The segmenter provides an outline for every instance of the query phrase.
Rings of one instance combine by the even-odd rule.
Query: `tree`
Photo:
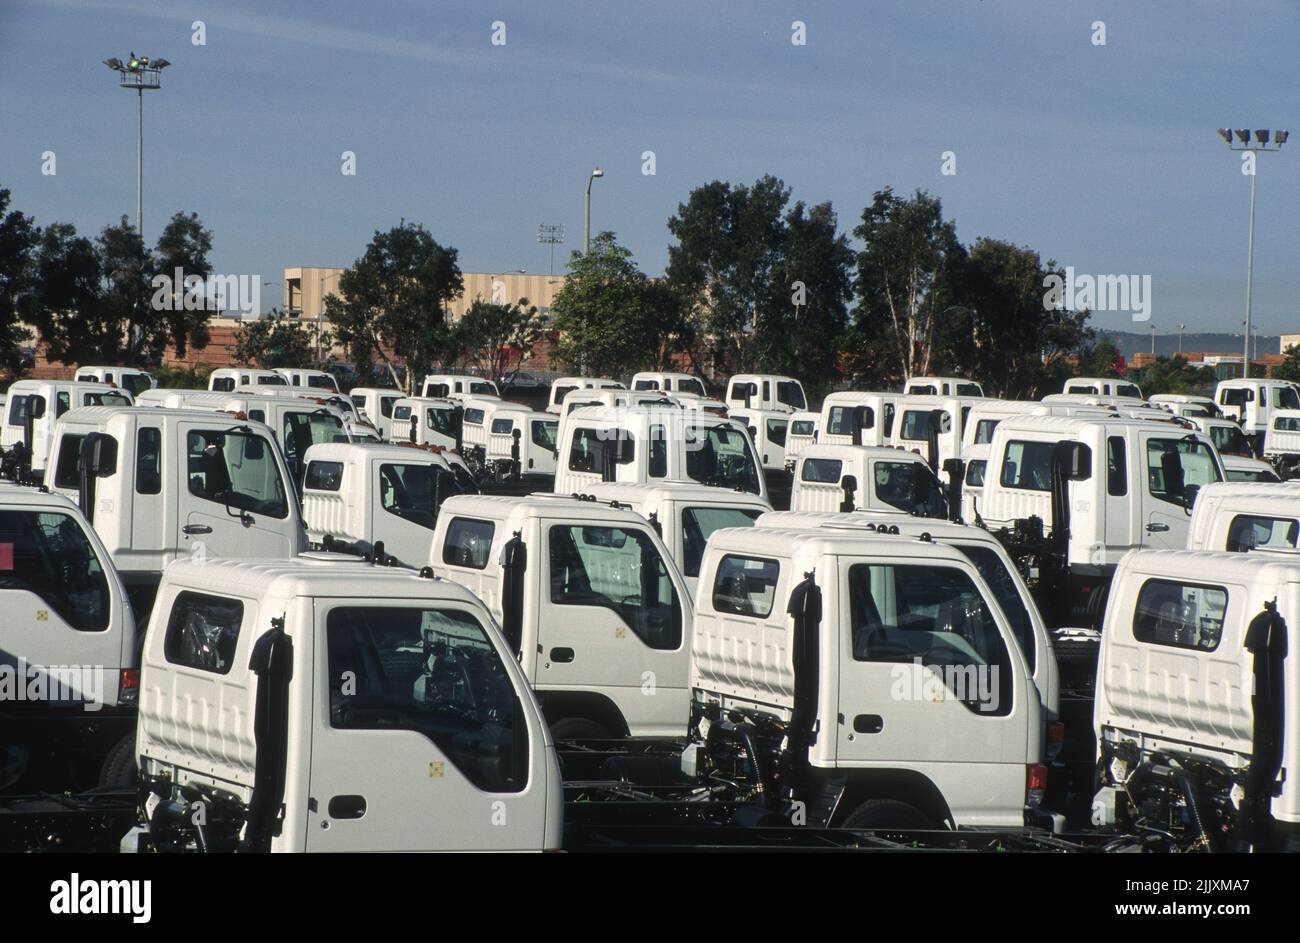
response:
[[[72,357],[73,362],[101,361],[113,364],[119,360],[132,365],[143,365],[150,360],[160,360],[165,350],[168,336],[163,312],[154,307],[152,280],[155,270],[153,260],[138,231],[123,216],[118,225],[105,227],[97,241],[104,290],[93,315],[92,336],[99,338],[97,351],[92,344],[91,357]],[[78,328],[73,324],[69,346],[74,350],[81,346],[77,341]]]
[[[961,374],[979,379],[987,395],[1016,399],[1031,398],[1059,390],[1066,374],[1064,357],[1078,353],[1091,336],[1087,312],[1064,311],[1044,304],[1044,282],[1058,268],[1052,260],[1043,265],[1038,252],[1003,241],[980,237],[971,248],[961,268],[956,296],[960,303],[946,308],[936,329],[940,372]]]
[[[335,326],[338,337],[357,364],[368,364],[379,358],[388,369],[396,387],[403,388],[393,357],[406,359],[408,392],[415,376],[425,374],[452,350],[451,334],[445,323],[446,305],[462,293],[463,283],[455,249],[438,244],[423,226],[402,222],[387,232],[376,232],[362,257],[339,276],[338,295],[327,298],[326,315]]]
[[[1140,381],[1144,395],[1148,396],[1159,394],[1182,394],[1200,391],[1214,385],[1216,379],[1213,367],[1192,367],[1180,354],[1172,357],[1160,357],[1143,371]]]
[[[662,362],[665,336],[672,336],[679,326],[680,308],[676,295],[668,286],[652,281],[638,268],[629,250],[619,244],[611,231],[598,233],[586,254],[574,252],[569,263],[570,275],[553,301],[554,327],[560,332],[553,351],[566,368],[580,373],[590,370],[606,376],[620,376]]]
[[[935,366],[936,334],[941,315],[956,301],[955,292],[966,253],[956,238],[955,224],[943,218],[940,200],[918,190],[911,199],[900,199],[888,188],[876,193],[853,234],[865,244],[857,259],[857,271],[854,286],[858,298],[848,352],[856,375],[878,382],[895,382],[930,373]]]
[[[772,274],[774,298],[785,301],[764,314],[755,337],[755,361],[761,371],[800,376],[814,399],[829,391],[838,375],[838,348],[832,339],[842,337],[847,325],[853,255],[846,236],[839,234],[836,215],[829,201],[807,209],[798,201],[785,216],[783,246]]]
[[[183,358],[190,345],[202,350],[210,339],[206,324],[212,312],[206,307],[185,311],[183,279],[198,278],[206,281],[212,273],[212,267],[207,257],[212,247],[212,232],[202,224],[197,214],[178,212],[171,217],[157,242],[154,262],[157,273],[169,277],[172,281],[173,310],[162,313],[161,317],[178,358]],[[182,284],[175,283],[177,271],[182,273]]]
[[[1079,375],[1090,377],[1113,377],[1118,376],[1119,364],[1119,353],[1115,345],[1103,336],[1095,344],[1082,350],[1079,359]]]
[[[268,369],[279,367],[296,367],[315,360],[314,353],[315,342],[305,323],[291,318],[278,309],[273,309],[266,316],[242,323],[235,337],[235,343],[232,349],[232,357],[236,363]],[[327,347],[333,345],[327,331],[319,342]]]
[[[1283,353],[1283,361],[1272,369],[1270,374],[1271,378],[1285,380],[1292,382],[1300,383],[1300,347],[1291,344]]]
[[[765,323],[780,324],[791,308],[789,285],[782,287],[776,275],[788,233],[783,214],[791,192],[780,179],[766,175],[749,187],[716,181],[694,189],[667,224],[678,244],[670,246],[666,277],[683,304],[685,317],[710,345],[714,367],[724,372],[745,372],[757,368],[760,352],[754,340]]]
[[[67,363],[89,362],[93,360],[114,361],[123,341],[120,331],[112,330],[102,316],[103,272],[98,246],[88,238],[79,236],[72,224],[54,223],[43,230],[36,248],[34,287],[22,302],[23,317],[36,328],[45,343],[47,357]]]
[[[20,323],[19,304],[33,289],[33,251],[40,234],[32,218],[16,210],[6,213],[10,203],[10,190],[0,188],[0,367],[16,377],[22,367],[21,346],[31,335]]]
[[[456,343],[464,350],[466,359],[481,370],[486,378],[508,385],[532,356],[534,347],[546,333],[545,320],[525,297],[515,303],[501,304],[476,300],[456,325],[455,333]]]

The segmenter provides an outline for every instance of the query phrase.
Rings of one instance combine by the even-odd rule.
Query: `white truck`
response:
[[[808,824],[869,828],[1018,827],[1031,820],[1047,783],[1040,700],[1011,624],[975,564],[959,549],[934,541],[894,534],[761,527],[715,531],[705,552],[691,644],[692,736],[681,763],[702,781],[744,782],[780,816],[799,803]]]
[[[396,403],[405,397],[403,393],[394,389],[372,388],[353,388],[349,395],[355,409],[374,426],[381,439],[389,442],[395,438],[393,424],[393,410]]]
[[[208,379],[208,389],[217,392],[231,392],[238,386],[270,385],[284,387],[288,386],[287,380],[281,375],[273,370],[268,370],[246,367],[239,368],[220,368],[212,371]]]
[[[440,398],[459,399],[470,396],[500,398],[500,391],[495,382],[471,375],[446,375],[433,374],[425,376],[420,388],[420,396],[426,398]]]
[[[808,411],[800,411],[790,414],[785,446],[786,470],[792,473],[795,461],[802,449],[817,442],[819,438],[821,418],[819,413]]]
[[[766,482],[746,428],[739,423],[696,410],[668,407],[629,408],[615,407],[585,407],[574,412],[564,421],[559,442],[554,490],[562,495],[585,491],[589,485],[597,481],[646,482],[659,480],[691,481],[732,490],[736,489],[767,498]]]
[[[392,406],[391,441],[437,446],[449,449],[459,449],[462,443],[463,429],[463,407],[461,403],[447,398],[401,397]]]
[[[1272,410],[1264,436],[1261,457],[1272,464],[1283,478],[1295,477],[1300,464],[1300,408],[1290,409],[1277,408]]]
[[[1224,416],[1238,422],[1257,455],[1262,453],[1264,438],[1275,410],[1300,410],[1300,397],[1295,384],[1288,381],[1264,379],[1236,379],[1220,381],[1216,386],[1215,400]]]
[[[64,497],[30,488],[0,483],[0,673],[0,792],[29,793],[132,784],[129,760],[138,685],[138,650],[135,621],[124,588],[104,545],[75,505]]]
[[[678,396],[687,396],[702,399],[709,399],[706,388],[700,379],[690,374],[667,372],[638,372],[633,376],[630,389],[634,391],[655,391]]]
[[[1128,554],[1117,567],[1105,616],[1094,708],[1099,783],[1092,810],[1094,824],[1130,835],[1123,850],[1225,851],[1300,850],[1300,781],[1288,772],[1300,768],[1300,680],[1294,654],[1300,644],[1300,557],[1290,550],[1237,553],[1198,551],[1138,551]]]
[[[829,393],[823,401],[819,419],[817,441],[821,444],[863,445],[879,447],[888,444],[893,433],[897,402],[901,394],[849,391]]]
[[[562,404],[567,395],[577,390],[622,390],[626,389],[625,385],[619,381],[603,378],[594,378],[578,376],[566,376],[557,378],[551,383],[546,411],[558,414],[562,413]]]
[[[455,583],[330,555],[310,555],[292,560],[181,562],[168,568],[144,645],[137,744],[142,790],[141,823],[121,840],[127,851],[548,851],[560,848],[563,791],[553,743],[528,684],[482,602]]]
[[[1223,458],[1230,455],[1253,459],[1254,454],[1249,443],[1238,424],[1228,419],[1205,416],[1182,416],[1179,417],[1211,440]]]
[[[453,465],[450,453],[394,444],[362,443],[315,444],[307,450],[302,495],[302,514],[309,544],[314,549],[349,552],[416,569],[427,563],[441,503],[450,496],[474,490]]]
[[[709,535],[720,528],[750,526],[762,515],[772,511],[772,505],[755,495],[686,482],[660,482],[636,484],[598,482],[588,486],[587,493],[599,501],[629,508],[645,518],[655,528],[684,578],[690,596],[694,598],[702,559]]]
[[[86,406],[130,406],[134,400],[127,390],[101,383],[53,380],[18,380],[8,388],[4,422],[0,435],[0,449],[4,450],[4,469],[6,477],[39,483],[47,466],[52,441],[51,437],[58,419],[69,410]]]
[[[729,379],[725,399],[728,408],[746,408],[790,412],[808,409],[808,402],[802,385],[797,379],[787,376],[763,374],[737,374]]]
[[[486,431],[486,445],[482,460],[485,475],[495,482],[514,482],[526,487],[534,486],[549,491],[554,482],[559,423],[554,414],[521,408],[489,410],[483,424]]]
[[[1192,506],[1201,487],[1225,478],[1217,452],[1206,437],[1168,424],[1125,419],[1095,420],[1053,416],[1032,416],[1002,421],[995,430],[983,491],[981,518],[991,529],[998,530],[1024,572],[1034,573],[1038,597],[1052,625],[1098,625],[1111,572],[1125,552],[1134,548],[1182,548],[1187,536]]]
[[[922,376],[909,378],[905,383],[903,391],[904,395],[958,396],[984,398],[983,388],[979,383],[960,377],[938,377]]]
[[[1222,418],[1222,413],[1211,397],[1189,394],[1156,394],[1149,397],[1147,401],[1152,405],[1168,410],[1171,414],[1190,418],[1197,417]]]
[[[333,394],[340,393],[337,381],[333,374],[323,370],[299,368],[275,368],[274,372],[282,376],[287,382],[290,387],[308,389]]]
[[[930,518],[947,518],[950,510],[944,487],[928,464],[916,454],[900,449],[862,446],[817,444],[803,448],[796,462],[789,510],[845,512],[860,509],[881,511],[898,510],[908,514]]]
[[[521,497],[466,495],[449,498],[441,508],[429,561],[433,573],[466,586],[491,609],[525,675],[531,681],[556,739],[682,736],[685,732],[688,713],[687,680],[691,604],[686,585],[653,525],[632,510],[568,496],[535,494]]]
[[[76,371],[73,379],[77,382],[97,382],[117,386],[134,395],[156,388],[158,382],[146,371],[135,368],[119,366],[79,366]]]
[[[138,617],[148,613],[163,569],[178,558],[286,558],[306,550],[306,539],[292,477],[271,430],[263,424],[216,413],[146,407],[86,407],[65,413],[56,429],[48,487],[78,502],[106,547],[130,594]]]
[[[1259,483],[1214,483],[1201,489],[1191,516],[1185,549],[1241,552],[1258,549],[1295,548],[1300,544],[1300,486],[1293,482]]]
[[[1140,400],[1144,398],[1140,387],[1135,383],[1114,378],[1078,377],[1066,380],[1061,393],[1069,395],[1077,395],[1130,398]]]

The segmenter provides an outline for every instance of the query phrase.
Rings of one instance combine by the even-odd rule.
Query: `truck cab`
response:
[[[211,371],[208,382],[208,389],[215,392],[232,392],[237,386],[266,385],[285,387],[289,385],[285,377],[273,370],[267,370],[245,367],[240,368],[221,368]]]
[[[1300,542],[1300,486],[1293,482],[1225,483],[1206,485],[1198,495],[1192,512],[1185,549],[1194,550],[1241,552],[1259,549],[1279,548],[1294,549]]]
[[[1197,417],[1222,418],[1222,413],[1212,397],[1187,394],[1156,394],[1149,397],[1147,401],[1152,405],[1168,410],[1172,415],[1192,418]]]
[[[630,509],[560,495],[532,495],[520,497],[462,495],[450,498],[442,505],[429,562],[434,574],[466,586],[490,608],[535,691],[557,740],[682,736],[687,722],[687,672],[691,603],[687,587],[652,524]]]
[[[73,378],[75,382],[97,382],[116,386],[135,396],[147,390],[156,388],[157,382],[147,371],[129,367],[115,366],[82,366],[77,368]]]
[[[818,443],[825,444],[858,445],[881,447],[887,444],[893,434],[898,394],[849,391],[829,393],[823,401],[818,427]]]
[[[633,376],[630,389],[637,392],[653,391],[678,396],[709,399],[704,383],[698,378],[690,374],[665,372],[639,372]]]
[[[498,481],[532,482],[549,489],[554,481],[559,420],[551,413],[532,410],[527,407],[488,409],[482,426],[486,431],[486,444],[482,459],[485,475]],[[517,404],[504,404],[513,407]]]
[[[511,851],[558,849],[561,836],[562,788],[555,750],[535,698],[486,608],[463,586],[396,568],[373,566],[335,555],[310,555],[292,560],[179,562],[167,570],[145,640],[137,746],[142,786],[142,824],[122,841],[125,850],[322,852]]]
[[[903,391],[904,395],[964,396],[982,398],[984,394],[982,387],[979,383],[961,377],[932,377],[924,376],[911,378],[906,381]]]
[[[1045,609],[1056,618],[1054,625],[1075,624],[1080,617],[1095,623],[1109,578],[1120,558],[1132,548],[1181,548],[1187,537],[1193,505],[1200,489],[1225,477],[1217,451],[1207,437],[1168,424],[1124,419],[1090,420],[1052,416],[1032,416],[1002,421],[995,430],[983,492],[982,518],[991,529],[1001,529],[1017,554],[1038,558],[1042,582],[1039,589]]]
[[[802,449],[818,441],[820,428],[820,414],[809,411],[798,411],[790,415],[785,444],[785,467],[788,472],[792,472],[797,458]]]
[[[147,613],[163,569],[178,558],[285,558],[306,550],[306,538],[290,471],[270,429],[262,423],[196,410],[174,410],[151,407],[86,407],[67,412],[56,427],[49,488],[77,502],[98,533],[130,592],[138,615]]]
[[[275,368],[274,371],[284,378],[290,387],[313,390],[331,394],[336,394],[340,393],[337,381],[333,374],[323,370],[296,368]]]
[[[689,481],[733,490],[738,489],[767,499],[766,482],[747,431],[742,424],[701,411],[664,406],[647,408],[585,407],[573,412],[561,425],[554,491],[563,494],[585,491],[590,484],[600,481],[649,482],[658,480]]]
[[[311,548],[348,552],[372,557],[382,543],[383,561],[418,569],[428,561],[440,506],[448,497],[472,490],[453,466],[450,453],[394,444],[364,443],[316,444],[307,449],[301,511]]]
[[[1261,457],[1272,463],[1282,476],[1289,478],[1294,476],[1296,469],[1300,467],[1300,408],[1296,409],[1273,409],[1264,436]]]
[[[961,549],[925,538],[877,532],[763,527],[715,531],[705,552],[692,639],[692,741],[703,750],[693,758],[696,765],[713,764],[724,779],[741,774],[764,785],[764,793],[803,803],[808,823],[855,828],[1021,827],[1030,819],[1046,785],[1040,699],[1008,618],[977,567]]]
[[[808,409],[808,403],[802,384],[795,378],[779,375],[757,374],[739,374],[730,378],[724,400],[728,408],[745,408],[786,412],[793,412]]]
[[[25,478],[39,482],[47,466],[51,444],[51,436],[59,418],[71,409],[89,406],[128,406],[133,404],[132,395],[127,390],[102,383],[54,380],[18,380],[8,388],[4,423],[0,435],[0,445],[11,457],[10,465]]]
[[[0,711],[0,792],[30,793],[130,783],[121,776],[122,759],[133,730],[138,681],[136,624],[124,588],[104,544],[75,505],[61,495],[0,483],[0,628],[0,677],[6,677]]]
[[[1140,400],[1144,398],[1140,387],[1133,382],[1112,378],[1078,377],[1066,380],[1061,393],[1069,395],[1078,395],[1131,398]]]
[[[1238,424],[1231,420],[1206,416],[1195,415],[1179,417],[1211,440],[1222,457],[1231,455],[1249,458],[1255,458],[1251,446]]]
[[[604,378],[595,378],[576,376],[568,376],[555,379],[551,384],[546,411],[558,414],[562,413],[562,404],[566,396],[576,390],[626,390],[625,385],[618,381]]]
[[[1243,553],[1145,550],[1127,554],[1115,572],[1102,635],[1094,710],[1099,787],[1093,802],[1093,825],[1126,834],[1141,833],[1140,850],[1209,851],[1300,850],[1300,782],[1286,771],[1300,768],[1300,681],[1293,658],[1300,641],[1300,559],[1293,550]]]
[[[357,412],[370,422],[383,440],[390,441],[395,438],[393,426],[393,406],[404,397],[401,392],[392,389],[370,388],[353,388],[349,396]]]
[[[1288,381],[1263,379],[1236,379],[1220,381],[1216,386],[1215,399],[1224,416],[1238,422],[1258,454],[1262,451],[1264,438],[1274,411],[1300,409],[1300,397],[1295,384]]]
[[[476,376],[460,374],[456,375],[444,375],[433,374],[425,376],[420,389],[420,395],[425,398],[443,398],[458,399],[471,396],[500,398],[500,390],[495,382]]]
[[[599,501],[628,507],[647,520],[656,529],[685,580],[689,595],[694,598],[702,559],[709,535],[720,528],[750,526],[761,516],[773,510],[768,502],[754,495],[691,483],[667,482],[636,484],[600,482],[590,485],[586,491]]]
[[[949,508],[943,485],[926,462],[913,453],[898,449],[861,446],[816,444],[803,448],[796,462],[790,505],[791,511],[823,511],[836,512],[863,509],[882,511],[896,510],[924,517],[942,519],[948,516]]]
[[[403,397],[394,402],[391,423],[393,441],[435,446],[450,449],[459,449],[462,443],[463,431],[463,409],[462,403],[446,398]]]

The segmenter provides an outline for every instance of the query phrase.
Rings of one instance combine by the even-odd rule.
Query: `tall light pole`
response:
[[[1288,131],[1255,130],[1253,141],[1251,131],[1247,129],[1234,130],[1222,127],[1218,132],[1231,150],[1261,153],[1278,151],[1290,136]],[[1250,218],[1248,236],[1248,259],[1243,360],[1243,378],[1249,378],[1250,362],[1250,327],[1253,277],[1253,238],[1255,210],[1257,166],[1251,165],[1251,186]],[[1234,133],[1237,141],[1233,141]]]
[[[590,173],[586,190],[584,205],[584,256],[588,253],[589,249],[590,223],[590,200],[592,184],[596,178],[603,177],[603,171],[598,166]]]
[[[1186,325],[1185,323],[1178,323],[1179,337],[1178,353],[1183,354],[1183,335]]]
[[[561,224],[543,224],[538,224],[538,243],[550,245],[550,262],[548,274],[553,276],[554,251],[555,245],[565,243],[565,226]]]
[[[1153,323],[1151,326],[1151,354],[1154,356],[1156,352],[1156,337],[1155,326]]]
[[[138,92],[138,140],[136,228],[143,241],[142,218],[143,144],[143,91],[160,89],[160,72],[170,65],[169,61],[161,58],[152,60],[146,56],[137,56],[132,52],[126,62],[116,58],[104,59],[104,64],[120,75],[119,87]]]

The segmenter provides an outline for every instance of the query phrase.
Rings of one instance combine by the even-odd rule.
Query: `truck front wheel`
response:
[[[914,806],[898,800],[888,799],[871,799],[864,802],[851,812],[843,822],[842,827],[848,829],[896,828],[901,829],[932,829],[936,826],[927,816]]]

